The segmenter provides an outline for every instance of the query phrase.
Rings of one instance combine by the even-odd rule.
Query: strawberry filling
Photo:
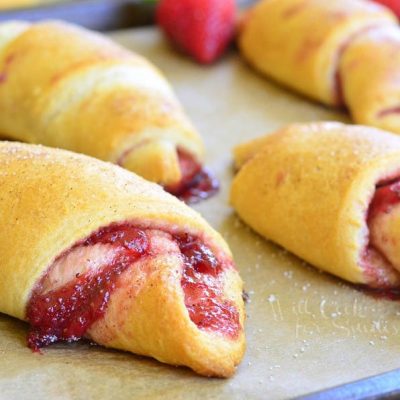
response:
[[[219,191],[219,181],[213,176],[211,172],[204,168],[189,154],[181,150],[178,150],[178,154],[181,172],[182,172],[182,179],[178,184],[171,186],[165,188],[170,193],[189,204],[193,204],[210,197]]]
[[[158,230],[141,229],[128,224],[110,226],[99,230],[58,257],[34,290],[27,307],[27,319],[31,326],[27,341],[29,347],[36,351],[42,347],[58,341],[76,341],[84,337],[91,326],[105,315],[110,298],[118,285],[118,279],[128,268],[135,268],[135,262],[152,257],[157,249],[152,245],[154,236],[167,237],[173,247],[177,248],[183,262],[181,284],[183,290],[185,303],[191,320],[201,329],[218,333],[232,339],[237,337],[240,330],[239,313],[233,302],[224,298],[223,271],[233,266],[231,262],[218,260],[208,246],[197,237],[185,234],[172,234]]]
[[[165,190],[178,198],[188,204],[194,204],[206,199],[207,199],[217,193],[219,189],[219,183],[217,179],[208,169],[203,167],[192,155],[185,151],[178,148],[177,152],[179,161],[179,165],[181,172],[181,177],[180,181],[172,185],[166,186]],[[116,164],[123,166],[126,157],[133,149],[127,149],[118,160]]]
[[[378,186],[373,199],[370,205],[368,219],[370,222],[374,220],[375,217],[382,213],[389,214],[393,206],[400,202],[400,181],[397,181],[393,183],[388,183],[381,186]]]
[[[226,265],[218,261],[209,248],[195,237],[188,235],[175,236],[184,259],[184,272],[181,280],[181,284],[185,294],[185,304],[189,312],[191,320],[201,329],[208,329],[219,332],[233,339],[238,336],[240,324],[237,309],[231,301],[222,299],[221,284],[221,280],[218,279]]]
[[[370,204],[368,212],[367,222],[369,230],[369,243],[363,255],[363,264],[365,273],[371,281],[371,286],[381,288],[400,287],[400,243],[398,234],[400,226],[400,180],[395,180],[378,184],[373,198]]]

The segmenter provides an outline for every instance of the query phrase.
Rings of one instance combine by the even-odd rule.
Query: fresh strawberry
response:
[[[233,37],[235,24],[236,12],[235,0],[160,0],[157,10],[156,17],[158,23],[164,31],[168,38],[182,50],[192,56],[200,63],[210,63],[217,59],[226,49]]]
[[[374,1],[383,5],[389,8],[400,18],[400,0],[374,0]]]

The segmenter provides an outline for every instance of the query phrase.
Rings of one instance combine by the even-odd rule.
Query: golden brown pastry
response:
[[[358,123],[370,125],[400,133],[400,29],[395,25],[373,29],[354,39],[348,46],[344,52],[341,60],[340,73],[345,101],[352,114],[354,120]]]
[[[50,21],[30,25],[22,21],[0,24],[0,133],[13,139],[63,148],[90,155],[103,160],[114,162],[155,182],[159,183],[178,196],[185,197],[185,192],[201,180],[209,180],[209,193],[216,190],[214,183],[202,169],[203,151],[202,141],[184,113],[169,84],[158,70],[142,57],[119,46],[103,36],[66,23]]]
[[[400,243],[398,235],[400,227],[400,138],[387,132],[363,126],[354,126],[330,122],[291,125],[265,137],[237,147],[235,151],[236,164],[239,169],[231,190],[231,203],[241,218],[256,231],[266,238],[272,240],[314,265],[349,281],[377,288],[400,287]]]
[[[349,43],[360,34],[375,26],[390,25],[396,25],[396,17],[386,8],[375,3],[363,0],[261,0],[252,9],[243,24],[239,38],[239,45],[242,54],[248,62],[258,70],[281,83],[309,97],[329,105],[340,105],[342,101],[341,97],[338,71],[341,54]]]
[[[57,341],[74,341],[84,337],[105,346],[153,357],[165,363],[188,366],[200,374],[225,377],[232,375],[244,352],[242,282],[234,266],[229,248],[222,238],[194,211],[156,185],[120,168],[89,157],[60,150],[25,144],[0,142],[0,255],[0,312],[28,321],[31,327],[27,343],[35,350]]]

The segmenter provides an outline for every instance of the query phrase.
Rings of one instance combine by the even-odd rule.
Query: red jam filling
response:
[[[165,188],[168,192],[174,195],[188,204],[194,204],[211,197],[219,191],[219,183],[212,173],[205,168],[204,168],[189,154],[181,150],[178,150],[178,155],[180,164],[180,168],[182,172],[182,179],[177,185],[171,186]]]
[[[142,257],[151,256],[151,245],[145,230],[125,224],[101,229],[82,242],[74,246],[70,251],[79,246],[91,246],[99,243],[116,245],[119,250],[112,263],[96,271],[76,276],[74,280],[59,288],[42,294],[40,282],[30,299],[27,309],[27,319],[31,325],[27,341],[29,347],[36,351],[42,347],[58,341],[75,341],[81,339],[94,322],[104,316],[111,295],[115,287],[119,275]],[[221,272],[231,264],[218,261],[210,249],[197,237],[183,234],[173,236],[184,258],[184,268],[181,283],[185,296],[185,302],[191,319],[200,329],[216,331],[230,338],[236,338],[240,330],[239,314],[234,304],[223,298],[223,283],[220,278]]]
[[[93,323],[104,315],[110,295],[114,289],[116,278],[135,261],[149,252],[149,244],[145,232],[128,226],[117,228],[109,227],[98,231],[82,243],[76,245],[71,250],[79,246],[90,246],[98,243],[107,244],[113,244],[121,248],[121,252],[116,256],[111,264],[105,266],[95,274],[87,273],[82,275],[60,288],[40,295],[40,285],[33,295],[28,305],[27,318],[31,325],[31,329],[28,338],[28,346],[35,350],[57,341],[73,341],[81,339]]]
[[[400,301],[400,289],[396,288],[388,288],[382,289],[378,288],[374,288],[364,285],[355,285],[356,289],[376,299],[382,299],[394,301]]]
[[[390,183],[378,186],[375,193],[372,201],[369,208],[368,216],[368,220],[372,219],[376,215],[382,213],[386,213],[390,212],[390,208],[400,202],[400,182]]]
[[[374,196],[370,204],[368,212],[367,222],[369,226],[371,220],[377,215],[384,213],[389,213],[392,207],[400,202],[400,181],[391,181],[385,183],[379,184],[376,189]],[[356,288],[376,298],[382,298],[390,300],[400,300],[400,288],[374,288],[363,285],[356,285]],[[387,258],[370,243],[366,249],[366,253],[372,250],[380,254],[383,259]]]
[[[194,237],[189,235],[176,236],[179,247],[184,258],[184,272],[181,280],[181,284],[185,294],[185,304],[189,312],[191,320],[201,329],[217,331],[233,339],[237,338],[240,328],[239,314],[233,302],[228,300],[222,300],[222,294],[221,281],[217,279],[222,271],[226,266],[218,261],[209,248]]]
[[[203,168],[201,164],[195,160],[193,156],[181,149],[177,149],[180,168],[182,176],[181,180],[176,184],[165,187],[165,190],[178,198],[188,204],[194,204],[211,197],[219,191],[219,183],[217,179],[207,168]],[[133,150],[129,148],[119,159],[117,163],[118,165],[122,165],[127,154]]]

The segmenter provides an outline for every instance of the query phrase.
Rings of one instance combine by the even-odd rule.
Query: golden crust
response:
[[[340,72],[342,80],[344,97],[354,119],[358,123],[370,125],[400,133],[400,29],[396,26],[387,26],[374,29],[361,35],[351,42],[344,52],[341,62]]]
[[[331,105],[338,104],[338,99],[336,76],[340,54],[347,42],[358,32],[362,31],[371,26],[396,24],[397,20],[393,14],[386,8],[368,1],[356,0],[337,0],[333,1],[315,0],[261,0],[247,17],[239,38],[239,45],[242,53],[248,62],[261,72],[309,97]]]
[[[0,269],[0,311],[21,319],[25,319],[26,306],[34,286],[56,257],[99,228],[115,222],[131,221],[143,227],[164,228],[171,232],[182,231],[198,235],[209,243],[216,254],[231,256],[229,249],[223,239],[193,210],[162,190],[158,185],[150,183],[124,169],[91,158],[66,151],[18,143],[0,142],[0,224],[0,251],[2,255]],[[191,320],[185,306],[176,262],[169,262],[163,259],[156,274],[152,276],[152,285],[145,285],[142,292],[128,305],[133,311],[113,339],[102,344],[151,356],[168,363],[188,366],[200,373],[208,375],[225,376],[231,375],[242,358],[244,349],[244,335],[242,331],[237,340],[230,340],[199,330]],[[242,324],[244,318],[241,294],[242,282],[236,270],[226,271],[226,295],[236,303]]]
[[[352,126],[335,123],[324,122],[309,124],[294,124],[262,139],[263,145],[258,141],[236,148],[237,165],[242,167],[235,178],[231,189],[231,203],[241,218],[260,234],[276,242],[302,258],[322,269],[352,282],[373,285],[379,284],[362,269],[361,259],[368,243],[367,211],[377,183],[385,177],[400,175],[400,139],[386,132],[362,126]],[[394,271],[390,271],[387,285],[400,284],[399,275]]]
[[[63,148],[87,154],[107,161],[116,162],[133,147],[151,137],[154,143],[160,140],[168,140],[176,147],[182,147],[201,162],[203,155],[203,146],[200,138],[185,115],[170,86],[160,72],[143,58],[130,52],[98,34],[62,22],[44,22],[24,27],[22,32],[9,41],[0,54],[0,69],[2,78],[0,84],[0,131],[9,138]],[[155,181],[162,183],[181,178],[176,175],[177,165],[173,165],[172,172],[164,171],[159,175],[146,172],[146,166],[141,165],[140,171],[144,176],[148,175]],[[0,33],[15,30],[15,23],[0,25]],[[157,156],[162,159],[162,153]]]
[[[201,375],[227,377],[232,375],[236,366],[242,358],[244,349],[244,339],[243,334],[236,340],[227,339],[217,335],[208,334],[197,328],[188,317],[181,290],[180,275],[176,274],[176,260],[166,257],[157,266],[157,271],[151,274],[140,294],[126,304],[126,299],[114,292],[107,309],[117,315],[123,312],[124,321],[116,326],[112,324],[107,324],[107,314],[88,332],[94,340],[108,347],[131,351],[136,354],[150,355],[162,362],[175,365],[188,365]],[[229,284],[226,297],[238,305],[242,305],[242,284],[236,277],[237,273],[233,271],[228,271],[223,275]],[[107,325],[107,332],[112,337],[103,341],[101,330],[99,335],[92,335],[92,331],[98,332],[103,325]],[[244,316],[240,315],[242,325]]]

